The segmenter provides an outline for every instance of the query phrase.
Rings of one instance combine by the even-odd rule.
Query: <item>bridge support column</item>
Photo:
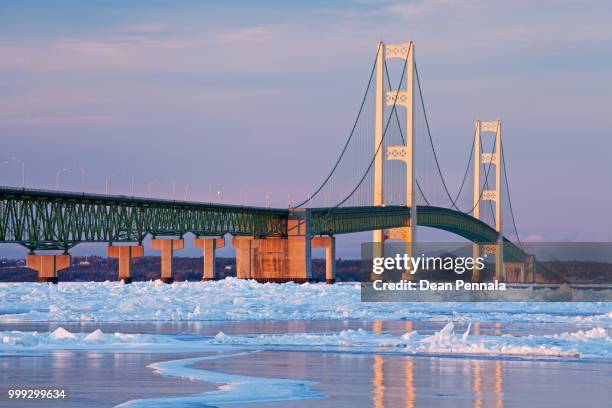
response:
[[[294,209],[290,212],[288,222],[287,252],[288,274],[290,279],[300,281],[313,281],[312,268],[312,238],[310,230],[310,211],[303,209]]]
[[[502,169],[501,120],[491,121],[483,121],[477,120],[475,125],[474,154],[474,171],[473,204],[474,202],[473,214],[474,218],[481,219],[481,209],[482,201],[495,201],[495,229],[498,233],[497,248],[496,252],[486,251],[495,254],[495,279],[501,282],[506,281],[506,274],[504,266],[504,243],[502,229],[502,191],[501,187]],[[485,174],[488,175],[491,164],[495,166],[495,185],[493,189],[485,189],[487,185],[481,187],[481,165],[490,165]],[[481,144],[481,132],[488,132],[495,133],[494,151],[487,153],[482,153]]]
[[[43,282],[58,283],[58,271],[70,267],[71,261],[71,257],[69,254],[55,255],[46,255],[28,254],[26,258],[26,267],[38,271],[38,282],[45,283]]]
[[[238,279],[250,279],[254,278],[253,273],[253,267],[254,253],[255,249],[259,247],[259,240],[248,236],[238,236],[232,238],[232,245],[236,251],[235,257],[236,261],[236,274]]]
[[[248,237],[233,237],[232,244],[236,250],[237,278],[254,279],[265,282],[306,282],[312,279],[311,260],[311,241],[309,221],[309,212],[305,210],[293,210],[288,221],[288,237],[268,237],[264,238]]]
[[[398,239],[404,241],[406,246],[406,255],[412,258],[413,254],[414,245],[413,238],[413,229],[409,226],[405,227],[392,228],[386,231],[386,239]],[[414,279],[414,274],[412,274],[410,268],[402,273],[401,279],[409,281]]]
[[[174,281],[172,273],[172,262],[173,252],[184,248],[184,240],[182,239],[151,239],[151,249],[161,250],[161,275],[160,280],[165,283],[171,283]]]
[[[114,246],[110,243],[107,249],[107,256],[117,258],[119,266],[118,276],[118,280],[128,284],[132,282],[131,271],[131,264],[132,258],[144,256],[144,247],[141,245],[130,245]]]
[[[201,237],[203,238],[195,238],[194,243],[195,247],[203,249],[203,275],[202,280],[206,281],[211,280],[216,280],[217,278],[215,269],[216,249],[225,247],[225,238]]]
[[[536,279],[535,260],[535,256],[533,255],[528,255],[526,259],[526,268],[525,281],[522,283],[536,283]]]
[[[482,277],[483,271],[484,270],[476,268],[472,269],[471,281],[475,283],[482,282],[483,276]],[[480,244],[479,244],[473,243],[475,244],[472,244],[473,259],[476,259],[480,257],[482,253]]]
[[[525,275],[526,267],[525,263],[521,262],[506,262],[504,265],[507,282],[512,283],[525,283]]]
[[[331,284],[335,283],[336,270],[335,253],[335,236],[326,236],[324,237],[314,237],[312,240],[312,247],[317,248],[325,248],[326,258],[326,283]]]
[[[232,244],[236,251],[236,257],[237,277],[243,279],[254,279],[260,282],[275,282],[279,283],[292,281],[302,283],[308,280],[304,264],[305,260],[305,240],[298,237],[290,237],[286,238],[276,237],[258,238],[257,237],[233,237]]]

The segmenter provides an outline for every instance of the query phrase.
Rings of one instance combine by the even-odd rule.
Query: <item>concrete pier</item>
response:
[[[165,283],[171,283],[174,281],[172,273],[172,262],[173,252],[184,248],[184,241],[182,238],[178,239],[162,238],[157,239],[155,238],[151,240],[151,249],[161,250],[161,275],[160,280]]]
[[[58,271],[70,267],[71,261],[71,257],[69,254],[55,255],[48,255],[28,254],[26,258],[26,267],[38,271],[38,282],[50,282],[55,284],[58,283]]]
[[[240,236],[232,238],[232,244],[236,251],[236,259],[237,277],[244,279],[254,279],[261,282],[275,282],[279,283],[292,281],[302,283],[309,280],[306,268],[306,245],[304,237],[292,237],[284,238],[278,237],[260,238]]]
[[[400,240],[404,242],[406,246],[406,254],[411,257],[414,251],[413,230],[410,226],[410,219],[405,227],[401,227],[393,228],[387,230],[385,236],[385,240],[389,240],[393,239]],[[410,269],[409,269],[402,272],[401,279],[405,280],[410,281],[414,279],[414,275]],[[372,275],[372,279],[380,279],[376,275]]]
[[[107,248],[107,256],[119,259],[118,260],[119,267],[118,276],[118,280],[128,284],[132,282],[131,271],[131,259],[137,257],[142,257],[144,254],[144,247],[141,245],[133,245],[117,246],[109,245]]]
[[[311,280],[310,267],[311,258],[310,253],[311,248],[324,248],[326,252],[326,282],[330,284],[335,282],[336,265],[335,260],[335,236],[321,236],[312,238],[308,243],[305,236],[298,232],[287,237],[276,237],[260,238],[240,236],[232,238],[232,244],[236,251],[236,261],[237,277],[244,279],[254,279],[261,282],[296,282],[303,283]]]
[[[288,239],[279,237],[260,238],[250,237],[233,237],[232,244],[236,251],[236,259],[237,277],[244,279],[254,279],[261,282],[275,282],[304,281],[301,276],[292,277],[289,272],[288,251]]]
[[[336,270],[335,253],[335,236],[322,236],[320,237],[316,237],[312,239],[312,247],[317,248],[325,248],[326,272],[326,283],[331,284],[335,283]]]
[[[203,273],[202,280],[206,281],[217,279],[215,267],[216,253],[216,249],[223,248],[225,245],[225,239],[222,237],[219,238],[215,237],[199,237],[194,240],[195,247],[203,249]]]

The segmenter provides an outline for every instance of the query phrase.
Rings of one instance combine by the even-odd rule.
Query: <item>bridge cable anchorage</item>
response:
[[[394,98],[394,102],[391,111],[388,116],[381,140],[378,145],[371,160],[369,165],[366,170],[363,176],[353,190],[341,201],[333,207],[330,207],[330,214],[331,210],[339,207],[352,197],[352,196],[357,190],[361,185],[370,171],[381,148],[385,139],[386,134],[390,124],[392,115],[396,109],[397,103],[398,98]],[[410,48],[406,55],[406,59],[405,59],[401,77],[399,81],[400,87],[403,80],[406,73],[406,69],[409,56],[412,48]]]
[[[314,193],[309,195],[307,199],[295,206],[294,208],[299,208],[312,200],[324,187],[330,179],[336,170],[348,148],[362,113],[372,81],[376,66],[376,63],[381,49],[382,43],[380,43],[377,50],[372,67],[370,76],[368,82],[357,116],[355,120],[348,138],[342,150],[340,155],[332,169],[321,185],[316,189]]]
[[[503,146],[503,141],[504,140],[500,139],[501,157],[502,164],[508,199],[509,203],[509,207],[514,230],[519,247],[524,250],[518,231],[515,219],[510,192],[507,174],[506,165]]]

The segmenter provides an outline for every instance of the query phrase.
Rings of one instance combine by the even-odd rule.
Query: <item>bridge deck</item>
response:
[[[158,235],[182,235],[189,232],[199,235],[216,235],[287,236],[287,221],[292,210],[222,204],[123,196],[0,187],[0,242],[21,244],[32,249],[68,249],[81,242],[141,242],[147,234]],[[306,211],[310,224],[310,235],[334,235],[406,226],[410,219],[410,208],[405,206],[365,207],[311,208],[296,211]],[[418,206],[418,225],[446,230],[478,243],[490,243],[497,241],[497,232],[485,223],[461,212],[439,207]]]

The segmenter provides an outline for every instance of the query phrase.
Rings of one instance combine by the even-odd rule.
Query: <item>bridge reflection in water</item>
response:
[[[410,357],[402,358],[401,371],[397,364],[398,356],[377,354],[373,357],[372,368],[372,407],[377,408],[387,408],[396,407],[415,408],[417,399],[416,366],[420,360],[425,364],[431,363],[431,359],[420,359],[416,357]],[[463,365],[458,365],[454,370],[463,371],[457,375],[450,375],[442,365],[438,366],[439,380],[434,384],[420,384],[420,386],[440,388],[438,394],[451,394],[451,398],[465,398],[461,395],[457,396],[452,383],[445,384],[444,375],[452,382],[458,378],[470,378],[473,404],[473,408],[483,408],[487,407],[504,408],[504,365],[503,361],[479,360],[466,360]],[[372,326],[373,333],[383,333],[383,321],[373,321]],[[404,331],[409,332],[414,330],[414,322],[405,322]],[[495,334],[501,334],[501,326],[497,324],[491,328]],[[473,335],[480,335],[480,324],[476,323],[474,326]],[[398,383],[397,378],[399,373],[403,373],[403,381]],[[431,397],[431,390],[425,393]],[[437,360],[432,364],[439,364]],[[472,375],[465,375],[466,371]]]

